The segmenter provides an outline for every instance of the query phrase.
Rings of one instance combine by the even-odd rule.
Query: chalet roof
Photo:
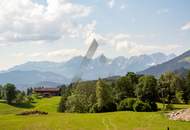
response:
[[[37,92],[59,92],[60,90],[60,88],[35,88],[34,91]]]

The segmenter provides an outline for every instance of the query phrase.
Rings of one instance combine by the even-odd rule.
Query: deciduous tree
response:
[[[97,105],[99,109],[107,111],[106,110],[108,109],[109,103],[110,105],[113,101],[112,99],[110,86],[106,84],[103,80],[99,79],[96,84],[96,91]]]
[[[144,76],[140,78],[139,81],[139,82],[135,91],[136,96],[142,100],[142,101],[155,102],[158,94],[157,91],[158,91],[157,86],[157,81],[155,77],[153,76]]]
[[[134,91],[135,87],[130,77],[126,76],[122,77],[118,79],[115,91],[116,91],[116,98],[119,102],[120,101],[124,99],[129,97],[133,97],[134,95]]]
[[[190,71],[189,71],[185,80],[185,83],[183,91],[184,91],[183,94],[183,98],[186,104],[187,103],[188,103],[190,99]]]
[[[180,79],[175,73],[171,72],[167,72],[163,74],[162,74],[158,82],[159,90],[159,94],[164,104],[165,104],[165,102],[169,104],[171,104],[173,99],[177,98],[174,96],[176,96],[176,92],[179,90],[181,82]]]
[[[5,95],[5,99],[6,99],[8,104],[11,104],[14,99],[15,101],[16,97],[16,88],[14,84],[13,84],[7,83],[9,84],[5,84],[4,87]]]

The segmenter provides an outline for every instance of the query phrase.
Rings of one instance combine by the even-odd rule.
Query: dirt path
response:
[[[107,118],[103,118],[102,121],[103,124],[106,128],[106,130],[118,130],[116,125],[112,122],[112,120]]]
[[[172,120],[177,120],[186,121],[190,121],[190,109],[184,109],[182,110],[174,111],[168,114],[169,119]]]

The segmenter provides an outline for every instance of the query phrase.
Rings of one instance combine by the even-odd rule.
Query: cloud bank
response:
[[[91,11],[91,7],[86,6],[78,4],[71,3],[70,1],[66,0],[47,0],[47,5],[40,4],[36,3],[31,0],[8,0],[10,1],[2,0],[0,6],[1,9],[0,14],[0,43],[9,42],[31,41],[48,40],[56,40],[66,36],[72,37],[76,35],[76,28],[78,28],[79,24],[80,23],[76,23],[77,19],[88,16],[89,15]]]

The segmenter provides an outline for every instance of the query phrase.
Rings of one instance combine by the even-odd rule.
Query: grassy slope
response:
[[[190,123],[188,122],[174,121],[170,121],[160,112],[145,113],[129,112],[101,113],[103,114],[80,114],[58,113],[56,111],[56,107],[59,101],[59,97],[53,97],[53,98],[37,100],[37,103],[34,104],[34,108],[39,110],[48,111],[49,113],[48,115],[40,116],[16,116],[15,114],[19,111],[23,110],[23,109],[10,106],[6,104],[0,103],[0,130],[165,130],[168,125],[170,126],[171,130],[190,130]],[[188,106],[180,105],[176,106],[181,108],[185,107],[190,107]]]
[[[10,114],[15,114],[13,113],[18,112],[22,110],[16,107],[12,106],[11,106],[5,103],[0,103],[0,117],[1,115]]]
[[[48,112],[57,112],[58,105],[60,100],[60,97],[54,97],[50,98],[38,99],[35,101],[37,103],[33,104],[35,108],[35,109]]]

